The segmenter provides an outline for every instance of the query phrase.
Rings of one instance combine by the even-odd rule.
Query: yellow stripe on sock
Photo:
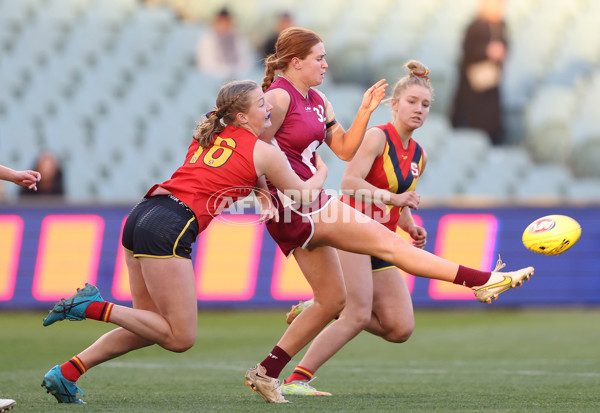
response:
[[[76,356],[74,356],[71,360],[79,367],[82,373],[82,374],[86,372],[87,370],[87,369],[81,360]]]
[[[314,373],[313,373],[306,369],[300,366],[297,366],[294,371],[297,371],[307,376],[311,379],[313,378]]]
[[[107,306],[105,312],[104,310],[104,315],[102,319],[102,321],[107,322],[109,322],[109,318],[114,305],[113,303],[109,303]]]

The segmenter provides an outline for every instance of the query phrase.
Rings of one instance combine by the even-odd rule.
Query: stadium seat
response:
[[[362,102],[362,99],[366,89],[355,84],[347,83],[349,84],[338,84],[334,87],[328,90],[326,96],[333,106],[336,117],[343,127],[347,129],[351,126],[358,110]]]
[[[0,25],[5,25],[9,27],[14,31],[19,31],[30,21],[34,18],[38,11],[41,2],[38,0],[20,0],[18,1],[4,1],[0,2]]]
[[[509,108],[517,110],[524,107],[535,91],[537,85],[546,77],[551,65],[547,63],[556,59],[555,54],[560,40],[566,26],[569,8],[568,1],[560,1],[555,4],[551,2],[542,2],[532,12],[527,23],[523,25],[522,29],[514,32],[510,45],[508,58],[505,64],[503,88],[505,92],[503,96],[506,104]],[[560,10],[565,10],[564,15]]]
[[[86,119],[95,124],[103,116],[105,116],[117,106],[116,96],[119,92],[120,85],[107,82],[118,81],[116,77],[110,80],[105,78],[87,77],[69,103],[72,111],[73,119]]]
[[[424,125],[413,133],[413,137],[422,147],[426,152],[430,159],[436,158],[438,152],[444,145],[445,141],[449,138],[453,131],[448,118],[438,113],[430,113]]]
[[[450,172],[446,169],[447,165],[435,162],[429,162],[423,174],[419,179],[416,190],[421,196],[421,201],[431,203],[445,203],[450,201],[461,193],[463,190],[464,177],[459,174]]]
[[[486,201],[502,205],[509,203],[512,197],[516,183],[514,177],[510,174],[502,174],[499,170],[483,167],[476,176],[465,184],[461,193],[465,197],[462,199],[467,199],[479,202]]]
[[[515,188],[515,195],[517,200],[528,202],[558,202],[563,198],[567,191],[568,185],[574,180],[566,167],[553,164],[537,164],[534,168],[530,168],[528,172]]]
[[[600,180],[587,178],[588,179],[579,179],[569,184],[566,191],[566,201],[570,203],[587,204],[587,203],[600,204]]]
[[[342,83],[349,82],[357,83],[367,86],[371,81],[371,62],[364,57],[375,43],[373,39],[378,31],[382,20],[388,12],[389,4],[388,0],[372,0],[369,5],[369,13],[364,13],[360,1],[353,0],[346,3],[344,8],[339,11],[336,24],[331,27],[329,35],[325,44],[328,54],[327,58],[330,65],[329,70],[336,82]],[[397,44],[388,50],[394,50]]]
[[[533,99],[526,112],[526,126],[527,132],[525,144],[530,151],[535,162],[555,162],[564,164],[569,159],[572,141],[571,128],[571,120],[575,114],[576,95],[573,89],[568,87],[549,86],[540,90]]]
[[[65,199],[72,204],[88,204],[95,202],[102,201],[97,195],[98,191],[103,179],[101,161],[95,156],[83,156],[79,153],[78,156],[73,157],[64,168]]]
[[[597,103],[600,98],[600,73],[588,78],[586,82],[586,87],[579,96],[580,108],[572,121],[572,149],[569,164],[577,177],[600,178],[600,163],[598,162],[600,151],[600,124],[597,119],[600,119],[600,108]]]
[[[87,68],[93,69],[98,65],[100,61],[105,59],[109,56],[109,52],[116,41],[118,31],[109,28],[99,17],[87,13],[83,18],[78,20],[74,26],[61,52],[63,60],[82,63]]]
[[[368,126],[371,127],[376,125],[380,125],[385,124],[392,121],[392,112],[391,107],[389,103],[383,103],[371,114]]]
[[[501,203],[506,203],[510,201],[514,193],[519,182],[527,172],[532,163],[526,151],[519,147],[491,147],[488,152],[476,169],[474,176],[466,182],[463,193],[464,195],[474,197],[485,197],[486,199]]]
[[[332,16],[336,16],[343,10],[344,6],[345,0],[332,0],[328,1],[314,0],[306,0],[302,2],[302,7],[299,7],[292,11],[295,17],[296,23],[299,26],[308,28],[317,32],[326,42],[331,28]],[[315,13],[316,9],[319,12]]]
[[[571,154],[570,163],[569,163],[576,177],[580,177],[595,178],[600,180],[600,135],[596,133],[593,135],[589,135],[585,138],[575,143]]]
[[[195,61],[196,57],[196,44],[199,37],[206,29],[206,25],[176,24],[172,30],[166,33],[164,41],[160,50],[156,55],[156,62],[160,62],[160,67],[166,72],[174,75],[178,77],[182,77],[186,70],[196,71]]]
[[[74,117],[68,105],[61,105],[57,115],[45,120],[42,127],[44,135],[52,151],[64,162],[69,163],[76,158],[81,157],[86,158],[81,155],[91,153],[90,148],[92,137],[92,131],[86,127],[82,119]]]
[[[172,28],[175,22],[173,14],[163,9],[157,9],[145,8],[140,10],[136,13],[128,20],[127,24],[119,34],[114,51],[116,59],[130,59],[134,61],[137,68],[152,67],[163,63],[157,59],[161,46],[165,39],[167,34]]]
[[[371,44],[367,51],[366,60],[369,64],[368,72],[372,78],[367,82],[371,84],[384,77],[392,85],[404,74],[403,69],[403,65],[413,57],[413,50],[422,30],[417,24],[409,24],[413,21],[413,15],[409,16],[404,15],[406,20],[400,21],[393,16],[375,35]],[[402,41],[398,43],[397,38],[401,30],[402,32]]]
[[[43,17],[48,19],[54,23],[58,29],[64,32],[68,32],[76,23],[77,19],[81,18],[91,3],[91,0],[48,0],[41,3],[39,17]]]
[[[138,9],[137,0],[104,0],[91,3],[87,10],[87,16],[97,18],[108,28],[112,30],[124,28],[125,23]]]
[[[202,115],[212,109],[215,104],[217,94],[223,82],[222,79],[210,76],[194,71],[187,76],[181,84],[178,92],[174,97],[173,106],[174,104],[180,114],[180,118],[190,118],[194,121],[199,120]]]
[[[0,124],[0,151],[2,159],[2,164],[9,163],[13,169],[27,169],[31,168],[37,155],[39,141],[38,137],[39,131],[36,130],[35,125],[27,116],[25,113],[18,111],[10,111],[5,119]]]
[[[477,172],[477,168],[486,157],[490,147],[489,139],[485,133],[481,131],[473,129],[455,129],[445,142],[438,152],[435,161],[445,165],[449,173],[456,173],[464,177],[472,176]]]

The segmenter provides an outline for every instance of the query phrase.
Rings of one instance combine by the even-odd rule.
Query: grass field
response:
[[[17,399],[16,412],[80,411],[91,412],[139,412],[190,411],[256,412],[273,411],[306,412],[391,411],[414,412],[480,411],[495,412],[600,412],[600,309],[496,310],[487,308],[479,311],[416,311],[417,327],[411,339],[405,344],[392,344],[364,333],[349,344],[318,372],[316,387],[334,393],[330,398],[289,398],[293,403],[285,405],[269,405],[245,386],[243,376],[246,369],[263,359],[285,329],[284,312],[200,312],[197,346],[183,354],[170,353],[156,347],[140,350],[90,370],[78,383],[86,394],[87,407],[60,404],[40,386],[43,375],[54,365],[64,362],[112,327],[98,322],[62,322],[46,328],[42,327],[43,312],[0,312],[0,397]],[[300,357],[296,356],[281,376],[286,377]]]

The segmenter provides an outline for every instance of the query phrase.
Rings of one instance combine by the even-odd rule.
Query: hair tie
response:
[[[422,78],[429,82],[429,78],[428,73],[429,75],[429,71],[427,68],[424,73],[420,74],[415,71],[416,70],[411,71],[411,73],[412,75],[417,77]]]
[[[206,113],[205,116],[208,119],[213,118],[211,117],[215,116],[219,119],[221,119],[223,117],[222,115],[218,113],[218,109],[214,110],[213,110]]]

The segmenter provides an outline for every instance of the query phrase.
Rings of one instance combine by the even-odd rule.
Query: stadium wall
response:
[[[428,251],[462,264],[485,270],[493,269],[499,252],[509,271],[530,265],[536,268],[535,274],[525,286],[501,297],[493,306],[510,307],[539,306],[600,306],[600,207],[574,208],[474,208],[422,208],[413,215],[428,231]],[[0,207],[0,309],[28,309],[47,308],[61,297],[68,297],[87,282],[97,285],[106,300],[128,305],[130,301],[127,273],[120,245],[120,232],[130,208],[120,207],[19,207]],[[193,253],[199,308],[261,308],[284,307],[299,300],[311,297],[310,289],[293,259],[285,260],[263,225],[255,224],[257,216],[252,214],[227,214],[214,221],[195,243]],[[576,245],[559,256],[545,256],[528,251],[522,244],[521,237],[526,226],[535,219],[549,214],[563,214],[575,218],[582,226],[582,237]],[[467,288],[404,274],[410,288],[415,308],[481,306]]]

